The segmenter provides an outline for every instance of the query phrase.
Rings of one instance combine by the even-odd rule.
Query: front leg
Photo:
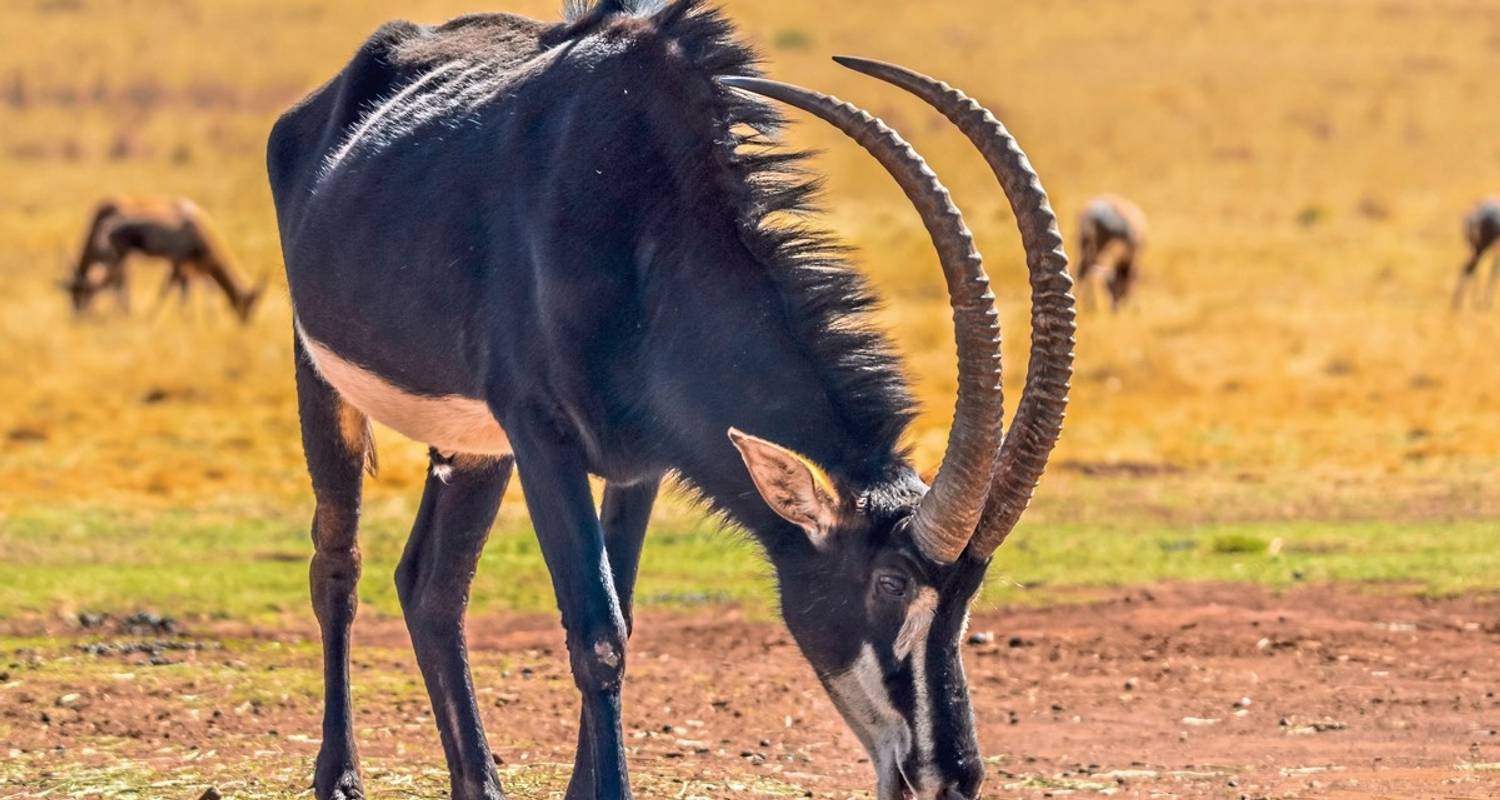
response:
[[[621,684],[625,670],[627,629],[614,584],[603,531],[593,504],[585,456],[579,443],[554,416],[539,410],[526,410],[505,420],[520,471],[523,493],[552,579],[565,630],[574,680],[582,696],[586,730],[583,739],[593,766],[592,800],[628,800],[631,796],[621,728]]]
[[[1462,267],[1453,296],[1452,305],[1454,311],[1462,311],[1464,299],[1469,286],[1477,271],[1484,254],[1485,249],[1476,247],[1472,254]]]
[[[606,484],[600,516],[605,535],[607,553],[615,589],[623,614],[628,634],[633,631],[633,594],[644,538],[660,484],[659,477],[633,485]],[[580,715],[579,743],[575,758],[575,767],[566,796],[567,800],[588,800],[593,790],[594,772],[591,749],[588,743],[589,724],[586,708]]]
[[[1496,292],[1497,283],[1500,283],[1500,254],[1496,254],[1491,260],[1489,276],[1486,286],[1483,308],[1488,309],[1493,308]]]

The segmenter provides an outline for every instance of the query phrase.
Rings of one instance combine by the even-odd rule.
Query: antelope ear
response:
[[[801,527],[817,547],[822,547],[836,524],[840,502],[837,491],[824,471],[808,459],[786,448],[731,428],[728,433],[730,439],[739,451],[758,491],[773,511],[788,521]]]

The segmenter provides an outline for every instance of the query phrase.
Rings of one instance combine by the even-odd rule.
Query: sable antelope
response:
[[[1091,307],[1093,302],[1093,282],[1096,274],[1103,280],[1110,295],[1112,308],[1117,310],[1128,297],[1138,276],[1136,263],[1146,243],[1148,229],[1145,215],[1135,204],[1125,198],[1113,195],[1102,195],[1091,200],[1080,214],[1079,223],[1080,232],[1079,281],[1086,301]]]
[[[1002,439],[997,315],[980,255],[957,207],[918,154],[880,120],[826,95],[762,79],[723,13],[697,0],[636,4],[607,0],[552,26],[509,15],[468,16],[434,28],[394,22],[378,31],[334,80],[283,116],[271,133],[268,160],[294,310],[298,405],[316,502],[310,587],[325,646],[325,714],[314,784],[318,799],[362,797],[350,703],[349,638],[360,568],[357,528],[370,418],[431,446],[431,473],[395,583],[431,699],[457,799],[502,797],[467,666],[463,620],[470,580],[514,466],[554,585],[582,707],[579,742],[568,798],[630,798],[620,707],[637,566],[661,478],[672,472],[760,543],[776,573],[784,621],[818,677],[873,759],[881,800],[976,799],[984,775],[959,649],[967,612],[993,555],[1024,511],[1060,431],[1071,372],[1074,314],[1066,257],[1047,198],[1027,159],[999,121],[959,91],[903,68],[851,58],[839,63],[917,94],[948,117],[984,154],[1016,211],[1032,278],[1032,362],[1012,431]],[[870,152],[904,189],[934,241],[954,307],[959,370],[957,409],[945,456],[929,490],[899,442],[914,413],[898,360],[883,336],[863,324],[872,299],[830,238],[771,218],[808,212],[813,185],[802,173],[803,156],[772,147],[780,114],[752,92],[778,99],[831,123]],[[593,505],[589,475],[606,480],[602,510]]]
[[[251,289],[238,275],[231,257],[206,212],[186,198],[120,196],[101,201],[96,208],[71,279],[62,285],[70,293],[75,312],[85,312],[97,294],[106,290],[114,291],[121,310],[129,308],[127,260],[134,253],[167,260],[171,266],[158,295],[158,306],[174,288],[185,301],[192,279],[209,279],[218,286],[241,321],[246,323],[263,293],[264,283]]]
[[[1500,239],[1500,197],[1491,197],[1480,201],[1465,218],[1465,235],[1472,252],[1461,271],[1453,300],[1454,310],[1462,309],[1464,299],[1484,257]],[[1493,302],[1496,284],[1500,279],[1500,256],[1492,262],[1489,277],[1481,307],[1489,307]]]

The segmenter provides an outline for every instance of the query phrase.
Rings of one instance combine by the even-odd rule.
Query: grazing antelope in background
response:
[[[994,553],[1023,513],[1060,431],[1071,372],[1075,312],[1062,242],[1040,181],[1003,125],[963,93],[899,67],[848,58],[839,62],[917,94],[947,116],[984,154],[1016,211],[1032,277],[1032,361],[1012,432],[1002,438],[997,314],[982,261],[958,209],[919,155],[878,119],[826,95],[763,80],[725,17],[699,0],[604,0],[553,26],[506,14],[466,16],[436,28],[393,22],[379,30],[335,79],[283,116],[270,135],[268,161],[295,315],[296,371],[303,439],[314,490],[312,598],[324,642],[326,706],[314,785],[318,799],[363,797],[350,703],[349,645],[360,567],[357,531],[370,418],[431,446],[431,474],[395,582],[436,717],[456,799],[502,797],[467,665],[463,619],[470,581],[515,465],[555,590],[583,711],[569,798],[630,798],[620,715],[634,583],[649,516],[663,476],[672,472],[761,544],[777,575],[782,613],[796,643],[874,761],[880,800],[974,800],[984,775],[959,649],[968,610]],[[827,120],[870,152],[905,190],[935,243],[954,307],[959,371],[958,405],[943,463],[929,489],[900,444],[914,407],[888,340],[864,324],[872,298],[829,237],[770,219],[808,211],[814,184],[802,176],[803,155],[770,149],[782,117],[755,93],[775,98]],[[594,508],[589,475],[606,480],[602,509]]]
[[[1453,300],[1454,310],[1460,310],[1478,271],[1481,261],[1500,239],[1500,197],[1491,197],[1480,201],[1465,218],[1465,235],[1472,252],[1461,271]],[[1493,302],[1496,284],[1500,279],[1500,255],[1492,261],[1490,274],[1482,300],[1476,303],[1479,307],[1489,308]]]
[[[186,198],[122,196],[105,199],[97,205],[71,279],[62,285],[70,294],[75,312],[84,313],[100,291],[114,291],[120,309],[129,311],[127,261],[133,253],[167,260],[171,266],[158,295],[158,306],[174,288],[185,301],[192,279],[207,279],[217,284],[241,322],[247,322],[264,290],[264,281],[252,289],[239,277],[231,257],[206,212]]]
[[[1092,307],[1094,294],[1093,281],[1103,280],[1110,295],[1112,309],[1117,310],[1128,297],[1138,276],[1137,261],[1146,244],[1148,230],[1146,217],[1139,207],[1125,198],[1113,195],[1102,195],[1091,200],[1080,213],[1079,224],[1080,233],[1079,280],[1086,304]]]

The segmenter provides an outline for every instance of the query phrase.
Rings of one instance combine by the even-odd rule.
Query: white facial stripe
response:
[[[937,777],[934,761],[935,744],[933,729],[933,709],[928,689],[927,672],[928,640],[925,633],[917,643],[912,653],[911,665],[915,702],[915,721],[917,754],[920,774],[914,777],[919,787],[932,787],[934,798],[936,793]],[[928,620],[929,626],[931,621],[930,615]]]
[[[297,333],[320,376],[335,388],[342,399],[367,416],[414,440],[430,445],[443,452],[498,456],[510,454],[511,450],[507,436],[482,400],[455,395],[439,396],[422,396],[407,392],[391,384],[376,374],[342,358],[330,349],[307,336],[298,325]]]
[[[895,708],[886,689],[882,670],[872,645],[865,643],[859,657],[847,672],[829,679],[827,685],[832,699],[874,760],[878,778],[884,781],[897,774],[899,765],[909,747],[909,732],[901,715]]]
[[[919,774],[906,776],[919,787],[930,788],[935,794],[938,776],[934,765],[935,739],[933,728],[933,709],[927,679],[929,636],[940,598],[937,591],[930,587],[921,587],[908,608],[906,618],[894,644],[894,653],[898,660],[910,659],[915,707],[913,723]]]
[[[925,641],[934,619],[939,599],[937,591],[930,587],[922,587],[909,606],[906,618],[894,644],[894,654],[898,660],[905,660],[912,652],[917,643]]]

